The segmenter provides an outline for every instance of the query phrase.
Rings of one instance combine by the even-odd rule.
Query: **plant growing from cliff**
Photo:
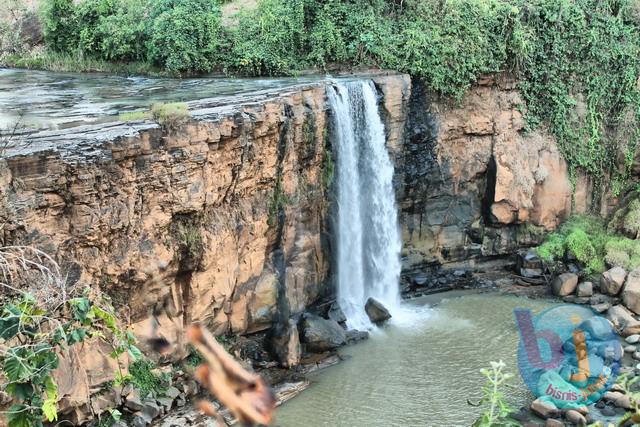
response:
[[[151,106],[151,114],[153,119],[159,123],[163,128],[174,129],[189,119],[190,115],[187,104],[183,103],[156,103]]]
[[[139,359],[130,365],[129,370],[129,382],[140,391],[141,397],[143,398],[149,395],[158,396],[162,395],[167,389],[169,385],[170,374],[166,373],[158,373],[156,370],[157,366],[149,360]]]
[[[50,422],[57,420],[58,387],[54,380],[53,372],[58,367],[60,351],[67,347],[90,338],[108,340],[113,348],[112,356],[116,358],[127,351],[136,359],[141,353],[134,345],[133,336],[120,330],[115,316],[107,301],[86,291],[82,294],[78,294],[67,278],[62,275],[56,262],[46,254],[36,249],[27,247],[0,247],[0,287],[2,291],[2,304],[0,308],[0,338],[5,341],[0,350],[0,366],[7,381],[5,388],[14,401],[6,414],[10,427],[42,426],[43,418]]]
[[[195,225],[190,224],[180,225],[178,233],[178,240],[181,248],[191,259],[199,259],[204,249],[204,244],[202,234],[199,228]]]
[[[503,427],[514,426],[519,426],[517,422],[509,417],[510,413],[513,412],[512,408],[507,404],[503,390],[509,386],[509,381],[515,376],[503,370],[506,366],[503,361],[495,362],[491,361],[489,369],[484,368],[480,370],[481,374],[486,378],[486,383],[482,388],[483,397],[476,403],[468,402],[473,406],[479,406],[483,408],[483,411],[477,420],[473,424],[474,427],[495,427],[499,426]]]
[[[284,192],[282,185],[282,178],[279,172],[276,180],[276,184],[271,197],[268,203],[268,215],[267,222],[269,226],[276,226],[278,218],[284,208],[290,201],[286,194]]]
[[[640,241],[615,234],[615,229],[607,229],[601,219],[587,216],[573,216],[555,232],[546,237],[545,242],[536,249],[539,256],[548,262],[558,261],[570,255],[582,264],[587,272],[594,273],[605,271],[606,266],[619,266],[629,270],[640,267]]]
[[[322,181],[325,191],[328,191],[331,187],[333,182],[335,171],[335,166],[332,153],[330,149],[325,148],[323,153],[322,174]]]

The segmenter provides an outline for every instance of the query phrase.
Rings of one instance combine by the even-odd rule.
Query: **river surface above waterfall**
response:
[[[348,359],[335,366],[313,374],[311,387],[278,409],[275,425],[283,427],[343,426],[347,427],[398,426],[470,426],[477,416],[479,409],[468,406],[467,399],[476,400],[484,383],[480,368],[488,367],[491,361],[503,360],[507,365],[507,370],[517,375],[513,382],[516,387],[508,395],[514,407],[523,406],[531,397],[519,376],[516,360],[517,347],[519,338],[513,315],[514,308],[527,308],[536,313],[552,306],[551,302],[494,294],[462,294],[448,293],[414,300],[407,304],[416,310],[413,321],[404,320],[399,324],[391,324],[371,336],[367,341],[340,350]],[[425,310],[425,305],[435,306]]]
[[[61,73],[28,70],[0,69],[0,129],[12,126],[17,121],[23,126],[39,129],[48,128],[67,128],[81,125],[113,120],[122,112],[146,109],[152,102],[182,102],[241,95],[266,90],[280,89],[296,85],[321,80],[322,76],[309,76],[293,78],[237,78],[211,77],[180,79],[139,77],[127,77],[96,73],[87,74]]]

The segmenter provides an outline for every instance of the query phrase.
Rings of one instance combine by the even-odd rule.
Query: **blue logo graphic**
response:
[[[596,402],[613,385],[618,374],[623,353],[622,347],[608,320],[595,314],[589,308],[573,305],[561,305],[544,311],[534,317],[528,309],[514,309],[516,322],[520,335],[520,341],[518,351],[518,363],[521,375],[528,387],[534,395],[550,402],[560,409],[581,407]]]

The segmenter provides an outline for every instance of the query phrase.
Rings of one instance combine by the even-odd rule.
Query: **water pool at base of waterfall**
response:
[[[278,409],[274,425],[282,427],[303,427],[444,426],[471,426],[480,409],[468,405],[467,399],[477,400],[485,378],[478,372],[492,361],[504,360],[508,371],[517,375],[512,382],[515,388],[508,392],[508,399],[516,409],[529,402],[532,397],[519,376],[516,358],[519,337],[513,314],[514,308],[529,308],[536,314],[554,305],[549,301],[535,300],[492,293],[482,294],[461,294],[448,293],[413,300],[407,304],[407,308],[416,312],[415,321],[410,323],[406,318],[398,325],[392,323],[377,331],[368,340],[339,350],[348,359],[335,366],[311,375],[312,386],[304,392]]]

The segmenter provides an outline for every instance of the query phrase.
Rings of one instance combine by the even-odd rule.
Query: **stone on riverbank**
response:
[[[392,317],[388,310],[383,306],[380,302],[373,298],[369,298],[365,305],[365,310],[370,320],[374,323],[379,324],[384,322]]]
[[[635,313],[640,315],[640,269],[635,269],[628,274],[622,293],[622,298],[624,305]]]
[[[583,415],[579,412],[575,410],[568,410],[565,414],[565,418],[571,423],[574,425],[579,426],[585,426],[587,425],[587,421],[584,415]]]
[[[593,294],[593,283],[591,282],[583,282],[578,285],[577,289],[576,294],[579,297],[591,297]]]
[[[530,408],[533,413],[539,416],[544,419],[553,418],[560,416],[560,410],[552,403],[548,401],[538,398],[531,403]]]
[[[610,308],[607,312],[606,317],[620,334],[626,337],[640,332],[640,321],[636,320],[631,312],[625,307],[621,305],[617,305]]]
[[[302,339],[309,351],[321,352],[333,349],[341,346],[346,343],[346,332],[338,323],[333,320],[324,319],[315,315],[307,313],[304,317],[302,324]]]
[[[601,292],[611,295],[617,295],[621,290],[625,280],[626,276],[626,272],[623,268],[619,267],[615,267],[601,274],[600,285]]]
[[[559,275],[554,279],[552,284],[552,288],[554,295],[561,296],[566,296],[572,294],[576,288],[578,283],[578,276],[573,273],[564,273]]]

